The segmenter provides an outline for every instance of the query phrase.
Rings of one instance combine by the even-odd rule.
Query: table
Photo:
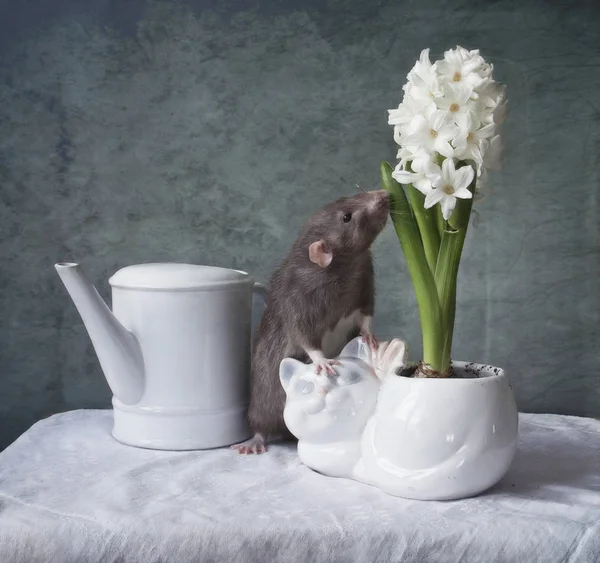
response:
[[[193,452],[166,452],[138,449],[119,444],[111,437],[112,413],[100,410],[79,410],[56,415],[37,423],[0,455],[0,563],[172,562],[355,562],[563,562],[600,563],[600,420],[553,415],[520,414],[520,438],[518,455],[503,482],[475,499],[447,502],[412,501],[390,497],[374,488],[351,481],[320,476],[300,464],[292,444],[273,445],[267,455],[241,457],[228,448]]]

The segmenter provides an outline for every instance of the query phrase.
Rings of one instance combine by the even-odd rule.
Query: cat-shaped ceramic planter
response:
[[[501,368],[453,361],[453,370],[459,377],[448,379],[423,379],[398,376],[397,372],[404,365],[406,349],[401,339],[382,343],[374,355],[360,337],[347,344],[338,358],[340,365],[335,366],[337,376],[316,375],[314,365],[287,358],[280,363],[280,378],[287,396],[284,414],[285,423],[292,434],[298,438],[298,454],[303,463],[317,472],[330,476],[351,478],[378,487],[390,495],[423,500],[445,500],[469,497],[480,493],[497,483],[508,470],[516,450],[518,427],[517,407],[508,381]]]

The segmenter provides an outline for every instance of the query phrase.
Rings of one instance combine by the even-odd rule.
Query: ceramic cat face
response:
[[[368,349],[361,339],[354,339],[344,349],[338,358],[341,364],[334,366],[338,376],[317,375],[313,364],[306,364],[291,358],[284,359],[280,366],[280,379],[287,396],[284,417],[287,428],[299,439],[306,439],[318,444],[359,437],[375,406],[381,381],[377,376],[371,363]]]

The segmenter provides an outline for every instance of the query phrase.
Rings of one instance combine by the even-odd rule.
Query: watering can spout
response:
[[[144,389],[144,364],[140,346],[136,336],[120,323],[101,297],[78,263],[59,263],[54,266],[72,299],[82,319],[93,344],[101,366],[110,387],[115,397],[125,404],[135,404],[141,399]]]

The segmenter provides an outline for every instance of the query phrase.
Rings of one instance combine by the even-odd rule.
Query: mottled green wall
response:
[[[0,448],[39,418],[67,409],[109,406],[109,392],[83,327],[52,266],[61,259],[81,262],[107,298],[107,277],[119,267],[142,261],[176,260],[245,268],[263,282],[285,253],[306,215],[329,199],[378,185],[379,162],[396,155],[386,110],[398,104],[405,75],[422,48],[430,46],[435,56],[458,44],[478,49],[496,65],[497,78],[508,83],[512,112],[504,132],[508,151],[505,168],[478,207],[480,225],[470,233],[460,277],[455,358],[494,363],[509,370],[521,409],[600,416],[599,302],[600,9],[595,2],[504,1],[470,0],[277,2],[64,1],[0,3],[0,379]],[[380,337],[403,336],[411,342],[413,359],[419,356],[419,323],[413,292],[394,231],[389,227],[376,244],[378,294],[376,328]]]

